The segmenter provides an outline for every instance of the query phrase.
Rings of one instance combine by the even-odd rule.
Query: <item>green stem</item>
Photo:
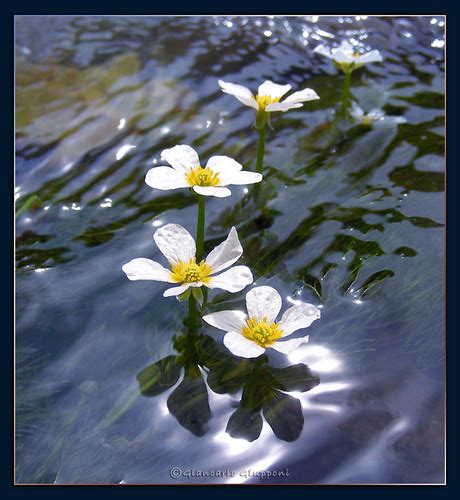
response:
[[[205,218],[205,197],[202,195],[198,195],[198,215],[197,222],[196,245],[197,250],[196,255],[196,260],[199,264],[204,257],[204,240]]]
[[[351,70],[347,69],[344,73],[344,84],[343,88],[342,105],[342,112],[345,116],[347,114],[349,106],[350,94],[351,74]]]
[[[205,220],[205,197],[202,195],[198,195],[198,213],[197,224],[196,245],[197,247],[196,260],[199,264],[204,258],[204,242]],[[206,287],[202,287],[203,295],[205,303],[207,299],[207,291]]]
[[[263,163],[265,147],[265,144],[266,130],[264,125],[263,127],[259,129],[259,138],[257,154],[256,170],[258,173],[262,173],[263,169]]]
[[[188,323],[189,331],[193,332],[194,331],[196,330],[197,326],[197,312],[196,301],[192,293],[190,293],[189,300],[189,312]]]

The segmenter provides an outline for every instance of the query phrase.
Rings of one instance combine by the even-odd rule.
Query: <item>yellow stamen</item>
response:
[[[368,116],[364,116],[362,119],[362,124],[367,126],[371,125],[373,120],[372,119],[372,118]]]
[[[282,331],[278,324],[274,322],[270,323],[268,322],[267,318],[264,317],[261,322],[254,318],[250,318],[246,320],[246,326],[242,330],[243,336],[253,341],[260,346],[264,348],[272,344],[282,336]]]
[[[257,95],[256,98],[259,110],[265,110],[266,106],[269,104],[279,102],[280,98],[279,97],[275,98],[268,96],[261,95]]]
[[[358,59],[361,55],[362,54],[358,51],[354,51],[352,55],[355,59]]]
[[[172,266],[171,271],[172,279],[178,283],[192,283],[201,282],[205,284],[209,281],[210,274],[212,273],[212,268],[202,260],[198,265],[194,257],[187,262],[178,261],[178,263]]]
[[[203,168],[199,165],[198,167],[189,171],[186,176],[187,181],[190,186],[199,186],[203,187],[212,186],[217,186],[220,182],[218,174],[209,168]]]

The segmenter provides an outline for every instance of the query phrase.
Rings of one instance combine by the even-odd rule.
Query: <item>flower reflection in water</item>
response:
[[[264,419],[277,438],[283,441],[295,441],[300,435],[304,425],[303,408],[309,408],[303,401],[306,393],[319,385],[320,380],[305,363],[299,362],[305,355],[305,350],[290,356],[291,365],[281,368],[271,366],[268,356],[263,355],[255,359],[246,359],[233,356],[209,336],[193,331],[188,331],[174,338],[173,343],[177,354],[164,357],[141,371],[137,377],[141,394],[148,397],[155,397],[172,388],[167,400],[167,409],[177,420],[179,424],[197,436],[203,436],[208,430],[211,417],[210,396],[214,392],[212,399],[219,405],[219,395],[232,395],[234,409],[230,417],[226,411],[226,433],[216,434],[216,442],[227,443],[233,438],[237,441],[227,449],[230,454],[239,453],[248,447],[248,443],[271,434],[264,424]],[[309,356],[317,365],[317,372],[333,370],[341,364],[338,360],[332,366],[328,349],[309,346]],[[326,360],[330,364],[324,369]]]

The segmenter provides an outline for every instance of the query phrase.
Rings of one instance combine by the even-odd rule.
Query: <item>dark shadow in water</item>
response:
[[[321,301],[326,300],[322,284],[331,270],[338,267],[334,256],[338,254],[344,258],[352,252],[354,256],[346,265],[345,274],[340,286],[340,293],[347,294],[357,281],[360,271],[368,260],[384,255],[385,252],[379,242],[359,237],[359,233],[366,234],[372,231],[384,232],[384,224],[399,223],[405,221],[416,227],[423,228],[441,227],[443,225],[426,217],[407,216],[395,208],[375,209],[360,207],[345,207],[329,202],[310,207],[306,216],[282,242],[270,237],[269,229],[278,213],[274,210],[262,208],[249,220],[239,227],[239,232],[246,241],[245,252],[247,259],[260,277],[278,272],[279,273],[286,255],[293,252],[315,236],[322,225],[331,221],[341,222],[343,229],[351,229],[357,231],[357,236],[337,232],[318,257],[313,257],[295,271],[295,275],[304,285],[313,290]],[[366,278],[362,286],[355,292],[362,298],[371,287],[387,278],[394,277],[394,272],[389,269],[381,269]],[[223,228],[230,220],[233,225],[238,223],[237,212],[245,210],[238,206],[233,212],[228,211],[218,222]],[[418,252],[407,246],[403,246],[403,253],[408,256],[414,256]],[[400,255],[401,248],[395,249],[394,253]],[[265,231],[264,239],[260,237],[260,231]],[[369,223],[369,217],[374,217],[375,221]],[[240,203],[244,206],[245,200]]]
[[[57,264],[70,261],[73,258],[69,255],[70,249],[66,247],[42,248],[36,248],[36,245],[48,242],[52,237],[48,235],[38,234],[31,230],[27,230],[16,237],[16,266],[18,270],[29,267],[34,269],[51,267]]]
[[[141,394],[148,397],[154,397],[173,387],[178,382],[183,372],[183,378],[167,398],[167,407],[179,424],[197,436],[203,436],[208,430],[208,423],[212,416],[209,404],[208,387],[217,394],[233,394],[241,392],[241,398],[236,409],[228,421],[226,431],[231,437],[254,441],[260,436],[263,423],[262,414],[278,439],[286,441],[294,441],[300,436],[305,422],[300,401],[287,393],[294,391],[306,392],[318,385],[320,381],[319,377],[313,375],[306,365],[298,364],[283,368],[274,368],[269,365],[267,356],[263,355],[255,359],[246,359],[237,357],[225,351],[209,336],[194,332],[186,332],[174,338],[174,346],[178,354],[165,357],[141,371],[137,377]],[[203,376],[203,372],[207,374],[206,384]]]
[[[175,385],[183,372],[183,379],[171,393],[167,400],[167,405],[170,412],[182,426],[197,436],[203,436],[208,431],[208,423],[211,417],[211,411],[209,405],[207,388],[200,370],[201,360],[198,344],[200,337],[196,332],[186,333],[174,338],[174,348],[178,351],[178,355],[172,355],[162,359],[151,365],[139,373],[137,377],[142,395],[150,397],[156,396]]]

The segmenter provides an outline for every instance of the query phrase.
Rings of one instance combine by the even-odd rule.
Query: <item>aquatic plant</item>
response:
[[[442,254],[444,167],[443,21],[430,17],[413,22],[406,18],[364,20],[359,16],[333,20],[302,18],[73,19],[53,20],[22,18],[17,21],[16,261],[17,275],[16,483],[128,483],[186,481],[170,477],[170,466],[268,469],[285,463],[292,467],[290,481],[310,483],[349,481],[429,482],[443,479],[442,361]],[[184,283],[128,283],[121,265],[141,255],[158,261],[169,274],[173,270],[150,243],[154,231],[170,222],[182,224],[195,239],[195,265],[203,272],[211,250],[223,242],[235,226],[244,253],[234,265],[212,275],[218,278],[239,263],[249,266],[256,286],[270,284],[280,292],[284,306],[267,331],[278,335],[283,311],[301,302],[322,303],[321,319],[308,330],[275,339],[274,346],[311,332],[311,340],[286,356],[267,345],[262,355],[250,359],[233,354],[222,342],[228,331],[220,331],[199,317],[229,310],[244,310],[246,333],[262,335],[267,332],[249,319],[243,299],[253,284],[236,293],[190,285],[186,293],[195,323],[187,321],[186,303],[161,298],[164,290]],[[374,42],[386,47],[384,63],[364,68],[354,53],[354,70],[347,121],[342,119],[342,70],[311,52],[316,44],[337,45],[346,37],[356,46]],[[270,154],[261,159],[265,144],[259,141],[258,167],[263,169],[263,181],[250,186],[214,185],[229,169],[208,169],[208,158],[223,154],[245,166],[238,171],[255,170],[258,130],[251,126],[261,106]],[[267,78],[294,87],[273,104],[259,99],[247,106],[222,94],[217,79],[246,84],[257,96],[257,86]],[[186,143],[199,153],[201,161],[183,175],[159,155]],[[274,115],[266,109],[308,85],[321,94],[321,100]],[[148,170],[167,187],[147,188],[145,181]],[[177,268],[175,278],[192,278],[197,269]]]
[[[257,154],[256,171],[262,174],[263,168],[263,162],[266,132],[265,128],[266,124],[270,124],[270,113],[278,111],[286,112],[286,111],[302,107],[304,102],[319,99],[319,97],[313,89],[307,88],[293,93],[282,101],[281,98],[292,89],[291,84],[282,85],[276,84],[271,81],[266,81],[258,87],[258,92],[255,97],[250,90],[244,86],[219,80],[219,84],[223,92],[232,95],[245,105],[256,109],[255,125],[259,132],[259,140]]]
[[[324,56],[332,60],[336,66],[344,73],[344,83],[342,101],[342,112],[346,113],[349,107],[350,95],[351,73],[355,70],[367,64],[375,62],[381,62],[383,59],[379,51],[375,50],[365,52],[357,46],[353,46],[350,42],[345,40],[337,47],[329,48],[321,44],[316,47],[313,52]]]

